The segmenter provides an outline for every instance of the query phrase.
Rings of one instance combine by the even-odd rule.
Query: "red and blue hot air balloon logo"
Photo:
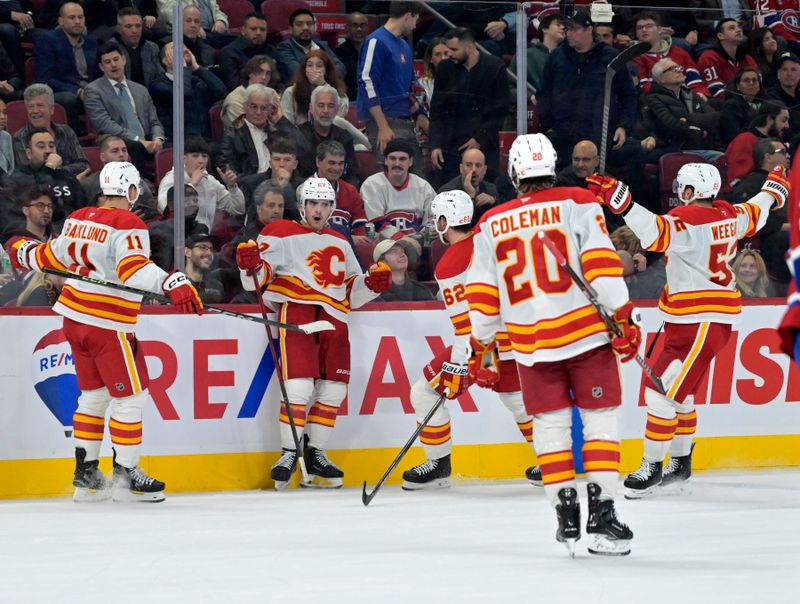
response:
[[[32,353],[32,373],[35,389],[42,401],[63,427],[65,436],[70,437],[72,433],[73,415],[77,407],[79,392],[71,347],[67,341],[61,328],[48,333],[39,340]]]

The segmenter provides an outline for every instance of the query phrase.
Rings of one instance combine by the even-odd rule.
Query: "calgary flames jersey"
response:
[[[711,207],[688,205],[674,208],[665,216],[656,215],[635,203],[625,217],[626,222],[640,239],[642,246],[649,250],[666,253],[667,267],[667,282],[659,300],[659,308],[665,321],[675,323],[715,322],[733,324],[737,321],[741,312],[741,296],[736,288],[735,277],[729,265],[737,252],[739,239],[752,236],[765,224],[773,198],[765,193],[760,193],[748,202],[734,205],[720,200],[714,201]]]
[[[481,341],[487,341],[503,330],[507,331],[516,362],[527,366],[570,358],[610,342],[607,329],[598,313],[544,245],[538,234],[543,231],[563,253],[572,267],[597,291],[600,303],[612,312],[628,301],[628,292],[622,276],[622,264],[608,236],[600,205],[589,191],[572,187],[559,187],[528,194],[492,209],[483,216],[476,229],[473,260],[468,275],[466,292],[473,335]]]
[[[466,296],[466,286],[468,270],[472,261],[474,246],[474,238],[472,232],[468,237],[450,245],[436,265],[435,274],[448,314],[455,331],[455,339],[450,359],[452,363],[465,364],[470,356],[469,343],[471,327],[469,316],[469,307]],[[507,332],[500,332],[496,337],[501,359],[512,359],[511,346]]]
[[[378,295],[366,287],[362,271],[352,248],[343,236],[330,228],[318,232],[306,225],[286,220],[276,220],[265,226],[257,240],[263,261],[263,267],[258,273],[265,301],[281,303],[289,301],[303,304],[320,305],[334,318],[344,322],[351,308],[356,308]],[[241,278],[245,289],[254,290],[253,279],[242,272]]]
[[[148,231],[142,220],[130,211],[106,207],[85,207],[74,212],[67,218],[60,236],[38,246],[29,256],[32,268],[40,271],[45,268],[71,272],[98,279],[158,293],[164,293],[161,286],[168,274],[150,260],[150,247]],[[122,332],[131,332],[135,329],[142,296],[76,280],[67,280],[53,311],[81,323]]]

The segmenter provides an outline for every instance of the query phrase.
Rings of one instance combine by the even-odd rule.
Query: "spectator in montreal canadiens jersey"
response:
[[[342,178],[347,158],[345,147],[339,142],[335,140],[328,140],[320,143],[315,149],[316,171],[312,176],[327,179],[336,192],[336,207],[330,216],[328,226],[347,237],[353,246],[368,241],[365,231],[367,221],[362,197],[354,186]]]
[[[702,53],[698,61],[698,67],[708,89],[714,97],[725,98],[725,86],[745,67],[751,67],[757,70],[756,62],[747,52],[742,26],[736,19],[726,18],[719,21],[715,27],[716,45]]]
[[[414,150],[411,144],[401,139],[392,139],[384,148],[385,160],[384,170],[367,178],[362,185],[360,191],[364,203],[367,219],[373,222],[380,239],[401,239],[409,244],[406,250],[412,270],[416,270],[422,250],[423,230],[431,222],[430,205],[436,193],[429,183],[415,174],[410,173],[413,163]]]

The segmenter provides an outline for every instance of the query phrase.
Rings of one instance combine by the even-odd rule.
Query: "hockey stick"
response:
[[[333,330],[334,326],[329,321],[317,321],[298,325],[282,323],[264,318],[256,317],[243,313],[211,305],[204,305],[204,310],[214,313],[261,323],[266,325],[309,334],[322,331]],[[80,281],[143,296],[163,303],[172,304],[168,296],[132,287],[114,283],[70,272],[61,271],[44,267],[42,272]]]
[[[374,489],[368,494],[366,490],[367,484],[364,480],[362,491],[362,501],[364,506],[368,506],[379,490],[384,482],[396,467],[413,444],[419,435],[445,401],[445,395],[441,394],[436,402],[401,450],[397,456],[378,482]]]
[[[614,321],[603,306],[598,301],[597,293],[589,283],[583,280],[570,265],[567,259],[555,245],[545,231],[539,231],[538,236],[553,255],[559,265],[563,267],[597,312],[610,331],[619,337],[623,336],[621,328]],[[659,376],[657,376],[647,362],[637,353],[634,357],[636,361],[661,394],[667,394]]]
[[[648,42],[639,42],[628,47],[613,58],[607,67],[606,71],[604,88],[603,109],[600,154],[598,172],[604,175],[606,163],[611,97],[613,79],[618,71],[623,68],[628,62],[650,50],[651,46]]]
[[[259,307],[264,320],[268,344],[274,364],[277,378],[289,424],[296,450],[297,457],[304,483],[308,481],[308,476],[297,431],[293,417],[288,395],[283,378],[278,356],[273,340],[271,336],[270,327],[267,321],[267,310],[260,291],[259,283],[257,274],[254,272],[252,276],[254,284]]]
[[[646,353],[646,358],[650,358],[650,357],[664,327],[664,322],[662,322],[655,336]]]

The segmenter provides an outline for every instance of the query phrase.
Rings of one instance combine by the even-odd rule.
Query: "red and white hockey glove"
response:
[[[19,239],[13,243],[8,251],[9,259],[13,268],[18,271],[21,270],[28,270],[31,268],[29,258],[29,254],[42,243],[32,239]]]
[[[784,206],[787,201],[791,189],[791,185],[787,175],[787,169],[783,166],[776,166],[768,175],[760,191],[770,194],[775,199],[775,203],[771,206],[771,210],[777,210]]]
[[[237,247],[236,252],[236,259],[237,265],[249,275],[252,275],[262,264],[262,260],[258,244],[254,241],[241,242]]]
[[[370,290],[376,293],[381,293],[389,289],[392,284],[392,275],[390,267],[385,262],[378,262],[370,267],[368,275],[365,278],[365,284]]]
[[[456,398],[466,391],[470,384],[468,366],[465,364],[456,364],[448,362],[443,362],[439,373],[429,380],[430,385],[437,393],[442,394],[448,399],[452,400]]]
[[[621,335],[612,334],[611,345],[615,352],[620,356],[623,363],[632,360],[638,352],[639,347],[641,343],[641,331],[639,325],[640,321],[638,309],[633,306],[632,302],[628,301],[615,312],[612,318],[621,331]]]
[[[197,291],[184,273],[176,271],[172,271],[167,277],[162,284],[162,289],[169,297],[180,313],[191,313],[202,314],[203,307],[203,303]]]
[[[499,370],[500,364],[499,355],[496,344],[494,339],[487,343],[483,343],[471,336],[470,343],[472,355],[469,361],[469,370],[472,381],[482,388],[490,388],[499,382],[500,376]]]
[[[596,197],[598,201],[610,209],[610,211],[616,214],[623,214],[631,207],[632,199],[628,186],[622,182],[612,177],[596,173],[586,178],[587,187]]]

